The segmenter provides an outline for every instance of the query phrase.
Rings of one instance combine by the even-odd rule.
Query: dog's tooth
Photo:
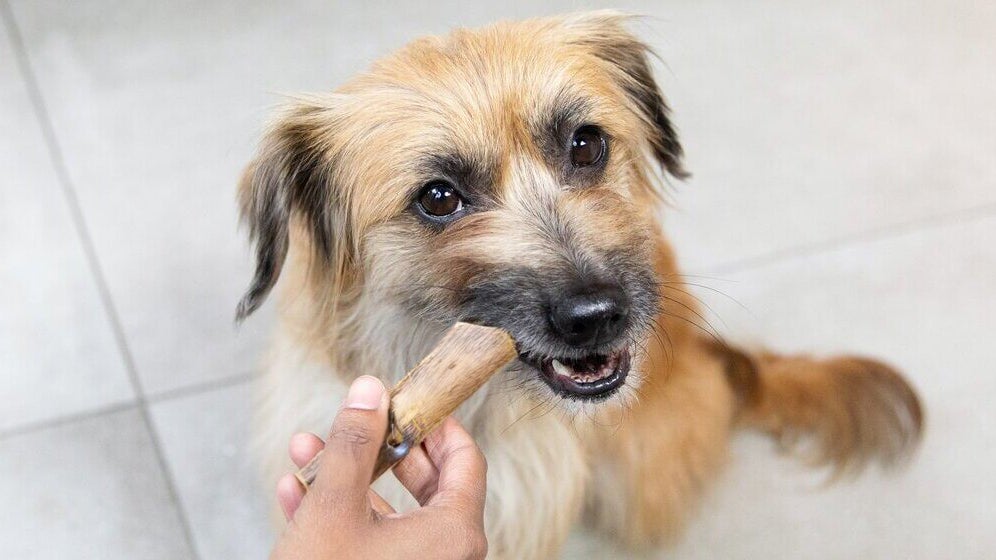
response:
[[[552,366],[555,372],[560,375],[567,377],[571,377],[573,373],[572,370],[558,360],[554,359],[552,362]]]

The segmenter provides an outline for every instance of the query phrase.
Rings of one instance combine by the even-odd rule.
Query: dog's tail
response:
[[[909,458],[921,439],[924,423],[924,412],[916,392],[897,370],[876,360],[847,356],[821,360],[803,356],[788,356],[764,352],[752,354],[722,343],[710,343],[711,350],[725,361],[728,378],[740,401],[739,424],[768,432],[788,449],[802,452],[805,458],[815,464],[829,464],[840,474],[857,472],[870,461],[877,461],[888,467]]]

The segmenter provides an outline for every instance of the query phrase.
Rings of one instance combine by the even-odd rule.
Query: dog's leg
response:
[[[485,453],[488,464],[488,487],[485,517],[490,560],[544,560],[556,558],[571,528],[579,520],[588,473],[588,468],[584,451],[574,431],[563,420],[554,404],[538,403],[525,399],[509,403],[501,394],[489,396],[486,413],[476,422],[466,422]]]
[[[592,450],[594,471],[584,521],[605,536],[633,550],[648,549],[665,543],[680,533],[688,514],[693,511],[702,491],[724,464],[736,406],[735,395],[727,381],[722,362],[695,345],[680,344],[676,353],[665,352],[663,346],[649,348],[650,354],[643,364],[644,380],[638,391],[638,400],[610,417],[600,420],[600,428],[593,431],[588,441]]]
[[[891,367],[876,360],[847,356],[820,360],[805,356],[789,356],[763,352],[752,355],[729,346],[712,343],[712,350],[725,361],[731,382],[741,400],[738,422],[742,426],[760,429],[771,434],[788,448],[800,443],[807,459],[815,464],[831,464],[839,474],[856,472],[870,460],[877,460],[886,465],[894,464],[909,456],[920,439],[923,426],[923,411],[916,393],[903,377]]]

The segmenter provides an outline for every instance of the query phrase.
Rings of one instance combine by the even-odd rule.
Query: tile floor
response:
[[[272,310],[236,331],[230,318],[249,271],[246,247],[236,228],[233,188],[277,93],[326,89],[412,37],[501,18],[560,12],[597,5],[577,1],[481,3],[192,2],[0,0],[0,479],[0,553],[6,558],[264,558],[271,538],[247,447],[248,387]],[[890,476],[873,472],[853,482],[822,488],[814,474],[775,454],[769,441],[748,434],[736,439],[732,465],[670,558],[988,558],[996,548],[996,420],[993,334],[996,330],[996,100],[996,3],[966,0],[947,2],[771,2],[706,1],[620,2],[614,6],[650,15],[636,27],[668,63],[659,72],[676,112],[695,179],[677,187],[667,225],[689,270],[700,275],[713,324],[730,336],[820,353],[850,349],[885,357],[904,368],[926,398],[930,423],[923,450],[910,469]],[[573,557],[610,555],[580,534],[572,544]]]

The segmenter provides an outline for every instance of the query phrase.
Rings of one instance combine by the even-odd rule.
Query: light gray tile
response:
[[[4,558],[32,559],[100,558],[110,560],[178,560],[194,558],[186,544],[177,513],[172,503],[139,412],[130,410],[0,440],[0,534]]]
[[[774,557],[811,558],[988,558],[996,544],[991,528],[996,512],[991,496],[996,496],[996,412],[991,401],[996,392],[992,335],[996,328],[996,229],[996,217],[922,231],[732,275],[729,282],[706,281],[742,303],[750,313],[723,297],[703,289],[700,294],[726,323],[725,331],[783,350],[824,354],[853,351],[883,358],[901,368],[920,391],[928,412],[925,444],[908,471],[890,477],[871,472],[854,482],[820,488],[818,477],[795,461],[777,456],[770,440],[748,434],[737,440],[730,471],[699,516],[675,558],[751,558]]]
[[[184,509],[189,516],[199,555],[204,560],[237,558],[241,559],[264,558],[268,555],[274,533],[267,514],[268,494],[273,488],[264,488],[254,467],[256,463],[246,449],[249,438],[249,390],[246,384],[153,404],[152,414],[180,494]]]
[[[134,398],[125,368],[97,289],[51,161],[4,25],[0,25],[0,204],[0,374],[0,432],[55,417],[127,401]]]
[[[684,263],[697,269],[740,260],[996,202],[996,114],[990,106],[996,95],[996,75],[989,70],[996,55],[996,3],[968,0],[940,3],[925,1],[900,3],[847,0],[840,2],[751,3],[720,1],[669,3],[653,11],[661,17],[643,24],[667,64],[661,75],[683,137],[693,180],[677,187],[668,225]]]

